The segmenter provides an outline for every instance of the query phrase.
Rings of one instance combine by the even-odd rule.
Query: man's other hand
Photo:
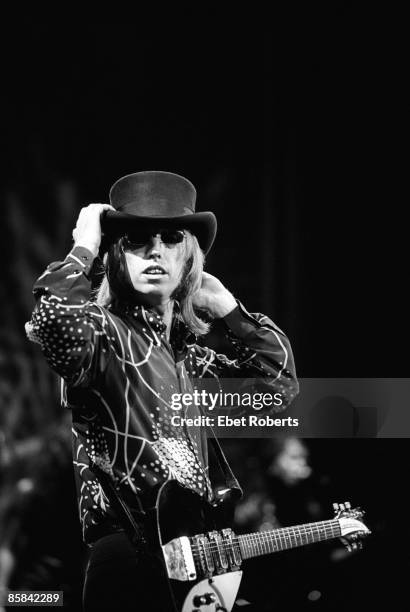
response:
[[[201,289],[194,295],[193,303],[194,307],[205,310],[214,318],[222,318],[231,312],[237,305],[236,301],[234,297],[215,276],[205,272],[203,272]]]

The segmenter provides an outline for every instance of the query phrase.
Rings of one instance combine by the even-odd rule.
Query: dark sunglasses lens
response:
[[[140,248],[146,245],[155,234],[150,232],[140,232],[134,231],[132,232],[128,232],[125,236],[125,241],[124,243],[126,248]],[[184,232],[181,230],[164,230],[160,232],[161,240],[164,244],[174,245],[182,242],[184,238]]]
[[[138,248],[136,247],[141,247],[148,243],[150,239],[150,233],[144,232],[130,232],[125,235],[125,245],[129,247]]]
[[[182,242],[184,238],[184,232],[181,230],[171,230],[169,231],[165,231],[161,232],[161,239],[163,243],[168,244],[177,244]]]

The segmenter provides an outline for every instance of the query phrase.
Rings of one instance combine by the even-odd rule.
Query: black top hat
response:
[[[127,175],[116,181],[110,190],[110,202],[116,211],[107,211],[102,216],[102,228],[105,234],[112,237],[124,234],[129,229],[136,224],[141,228],[163,229],[165,225],[177,229],[189,229],[197,238],[201,249],[206,253],[210,250],[216,234],[217,224],[215,215],[211,212],[195,213],[196,191],[192,183],[184,177],[173,173],[160,171],[144,171]]]

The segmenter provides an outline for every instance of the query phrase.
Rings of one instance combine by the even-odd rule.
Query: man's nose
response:
[[[163,247],[163,245],[160,234],[156,234],[151,236],[149,241],[147,245],[147,254],[151,257],[155,257],[153,256],[160,257],[161,255],[161,251]]]

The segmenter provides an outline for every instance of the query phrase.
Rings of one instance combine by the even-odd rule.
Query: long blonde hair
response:
[[[184,230],[186,237],[183,244],[184,248],[183,255],[185,259],[185,263],[180,284],[175,290],[171,298],[178,302],[180,310],[179,316],[191,332],[197,336],[205,335],[209,330],[209,324],[204,321],[196,314],[193,304],[193,297],[201,287],[202,281],[202,274],[205,261],[205,257],[199,245],[197,238],[188,230]],[[115,300],[115,295],[109,282],[107,274],[105,273],[101,283],[95,294],[95,303],[103,307],[109,306]],[[109,253],[106,253],[103,260],[106,269],[108,264]]]

